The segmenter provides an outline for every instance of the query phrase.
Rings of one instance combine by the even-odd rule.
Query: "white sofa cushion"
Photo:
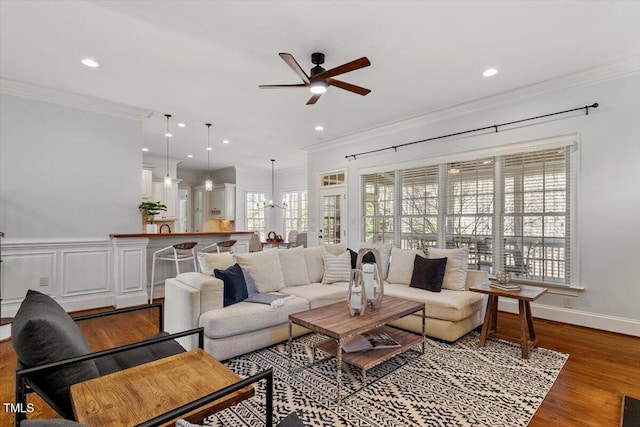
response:
[[[303,252],[307,268],[307,271],[310,283],[321,283],[324,272],[324,263],[322,255],[326,250],[325,245],[315,247],[305,248],[304,247]]]
[[[199,326],[204,327],[205,333],[209,338],[220,338],[238,335],[287,323],[289,314],[297,313],[308,309],[309,305],[307,300],[300,298],[295,298],[285,301],[283,306],[276,308],[271,308],[271,306],[266,304],[252,303],[244,301],[227,307],[221,310],[212,310],[202,314],[199,321]],[[282,297],[287,296],[283,294]]]
[[[218,253],[206,253],[200,252],[197,256],[201,272],[212,277],[214,273],[214,269],[219,269],[224,270],[231,266],[235,264],[235,261],[232,254],[228,252]]]
[[[371,248],[379,250],[380,255],[381,267],[383,279],[387,279],[388,274],[389,270],[389,263],[391,255],[392,243],[384,244],[361,243],[360,249],[367,248],[371,249]]]
[[[346,303],[348,291],[348,282],[341,282],[339,283],[335,283],[330,286],[321,286],[316,283],[308,285],[291,287],[286,288],[279,292],[307,299],[309,302],[309,308],[311,309],[338,302],[343,301]]]
[[[336,256],[341,254],[347,250],[346,245],[342,243],[335,243],[333,244],[328,244],[324,245],[326,251]]]
[[[302,247],[295,247],[297,248],[285,249],[279,249],[278,254],[285,287],[291,286],[308,285],[310,282],[305,258]]]
[[[468,263],[468,248],[466,247],[453,249],[447,249],[431,248],[428,249],[428,258],[447,258],[447,262],[442,287],[442,289],[446,289],[464,291],[465,287]]]
[[[350,280],[351,268],[351,256],[349,252],[345,250],[344,252],[337,256],[329,252],[326,252],[322,254],[324,262],[324,274],[322,280],[322,284],[329,284],[337,282],[345,282]]]
[[[422,250],[412,249],[404,249],[393,247],[391,252],[391,256],[388,275],[386,280],[390,283],[410,285],[415,261],[415,256],[417,255],[425,258],[425,256]]]
[[[396,284],[389,284],[385,286],[385,295],[389,295],[397,297],[425,303],[426,315],[428,317],[451,321],[459,321],[468,317],[477,311],[481,310],[485,302],[483,294],[470,291],[457,291],[445,289],[438,293]]]
[[[235,254],[236,260],[239,265],[251,275],[255,282],[257,288],[260,293],[272,292],[276,292],[284,288],[284,278],[281,269],[277,249],[273,249],[259,252],[247,253],[241,253]]]

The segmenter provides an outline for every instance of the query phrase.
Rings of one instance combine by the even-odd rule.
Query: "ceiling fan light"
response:
[[[324,81],[318,80],[319,81],[315,81],[310,84],[310,92],[314,94],[321,94],[325,93],[327,89],[327,85]]]

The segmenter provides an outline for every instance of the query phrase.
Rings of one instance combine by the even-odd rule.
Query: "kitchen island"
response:
[[[234,247],[234,252],[241,253],[249,252],[249,241],[253,232],[247,231],[232,231],[228,232],[198,232],[154,234],[148,233],[120,234],[110,234],[111,239],[116,250],[116,274],[120,276],[119,280],[127,290],[127,282],[142,282],[147,293],[149,293],[153,253],[158,250],[183,242],[198,242],[194,249],[196,253],[203,248],[214,243],[232,239],[238,241]],[[159,261],[156,264],[154,291],[154,298],[160,298],[164,296],[164,281],[168,278],[176,277],[175,262]],[[141,271],[143,277],[127,277],[127,271],[133,271],[126,265],[136,263],[141,261],[145,264]],[[193,271],[193,262],[180,262],[180,272]],[[141,245],[146,246],[146,253],[143,260],[135,260],[141,255],[139,249]]]

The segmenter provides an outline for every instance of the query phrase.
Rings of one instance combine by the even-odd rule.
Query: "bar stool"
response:
[[[206,250],[215,247],[218,253],[225,252],[235,253],[233,248],[237,241],[232,239],[233,240],[220,241],[207,246],[201,249],[198,253],[205,252],[210,252]]]
[[[193,248],[197,245],[197,242],[186,242],[182,243],[178,243],[159,250],[153,253],[152,268],[151,285],[149,303],[152,303],[153,298],[153,294],[156,260],[169,261],[175,262],[177,274],[180,274],[179,262],[193,260],[194,271],[198,272],[196,261],[195,252]]]

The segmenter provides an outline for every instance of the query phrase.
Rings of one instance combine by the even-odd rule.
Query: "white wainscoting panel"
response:
[[[27,289],[31,289],[52,295],[56,294],[57,285],[56,264],[56,251],[36,251],[28,253],[3,253],[2,271],[3,275],[2,280],[2,298],[4,303],[19,303],[25,295]]]
[[[4,318],[14,316],[29,288],[51,295],[68,311],[74,311],[107,306],[123,307],[145,303],[146,293],[144,288],[146,269],[145,260],[147,239],[136,239],[120,247],[116,246],[108,236],[94,238],[23,238],[19,239],[3,238],[2,243],[2,313]]]
[[[61,250],[62,257],[61,280],[63,297],[78,295],[83,295],[111,291],[111,245],[109,241],[104,249],[85,249]]]
[[[114,251],[114,267],[115,287],[117,291],[116,304],[117,308],[133,305],[146,303],[148,297],[146,289],[146,275],[147,271],[146,267],[147,245],[150,239],[144,238],[113,238],[112,240]]]

